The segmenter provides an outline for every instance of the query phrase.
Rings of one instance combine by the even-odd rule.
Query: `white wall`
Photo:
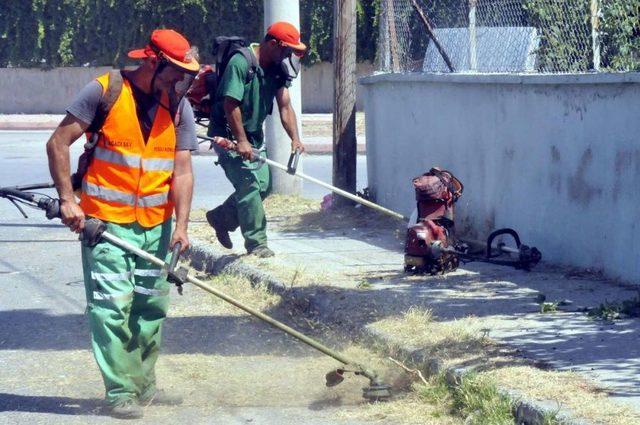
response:
[[[111,68],[105,67],[96,68],[71,67],[48,70],[15,68],[0,68],[0,114],[62,114],[77,92],[87,83]],[[331,112],[333,107],[333,69],[331,63],[321,63],[303,69],[302,86],[302,107],[304,113]],[[359,63],[358,68],[358,76],[364,76],[373,73],[373,66],[369,63]],[[362,102],[359,88],[357,105],[358,110],[362,110]]]
[[[303,72],[302,91],[302,99],[303,111],[309,113],[323,113],[332,112],[333,108],[333,63],[324,62],[305,68]],[[362,77],[373,74],[374,70],[374,66],[369,62],[357,63],[357,73],[358,77]],[[363,111],[362,88],[357,86],[356,109],[359,111]]]
[[[603,270],[610,275],[628,280],[640,280],[640,74],[603,75],[524,76],[450,75],[378,75],[361,79],[365,101],[369,183],[378,202],[385,206],[408,214],[415,205],[410,179],[436,165],[449,169],[465,184],[465,192],[458,203],[458,228],[475,236],[485,236],[496,227],[513,227],[520,233],[524,243],[537,246],[548,261]]]
[[[111,69],[107,67],[93,68],[75,67],[71,68],[57,68],[50,70],[15,68],[0,68],[0,113],[7,114],[62,114],[73,99],[76,93],[88,82]]]

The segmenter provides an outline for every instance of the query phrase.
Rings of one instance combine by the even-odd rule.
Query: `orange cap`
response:
[[[298,56],[303,56],[307,49],[307,46],[300,41],[300,33],[295,26],[287,22],[281,21],[272,24],[267,30],[267,35],[271,36],[285,45],[292,48]]]
[[[141,59],[160,56],[188,72],[197,72],[199,69],[199,64],[193,53],[190,45],[186,38],[174,30],[166,29],[158,29],[153,31],[149,43],[145,48],[132,50],[128,52],[128,57],[135,59]]]

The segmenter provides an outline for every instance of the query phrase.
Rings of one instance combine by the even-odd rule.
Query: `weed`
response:
[[[557,312],[559,303],[557,302],[542,302],[540,305],[540,313],[542,314],[553,313]]]
[[[371,284],[369,281],[365,280],[361,280],[357,283],[356,287],[359,289],[370,289],[372,285]]]

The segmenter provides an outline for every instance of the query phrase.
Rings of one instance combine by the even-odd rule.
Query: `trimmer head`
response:
[[[388,401],[391,397],[391,386],[381,381],[374,375],[369,374],[368,371],[360,370],[348,370],[340,368],[326,373],[326,387],[334,387],[344,381],[344,376],[345,372],[351,372],[357,375],[362,375],[369,378],[370,385],[363,388],[363,396],[367,401],[371,402]]]
[[[372,381],[368,387],[363,387],[363,397],[370,402],[379,402],[388,401],[391,397],[391,386],[387,385],[382,382],[376,382]]]

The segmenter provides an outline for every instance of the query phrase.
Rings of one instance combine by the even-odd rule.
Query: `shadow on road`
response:
[[[48,413],[62,415],[75,415],[106,416],[102,412],[104,405],[104,401],[97,399],[82,399],[63,397],[39,396],[28,396],[5,393],[0,393],[0,412],[19,412],[42,413]]]

